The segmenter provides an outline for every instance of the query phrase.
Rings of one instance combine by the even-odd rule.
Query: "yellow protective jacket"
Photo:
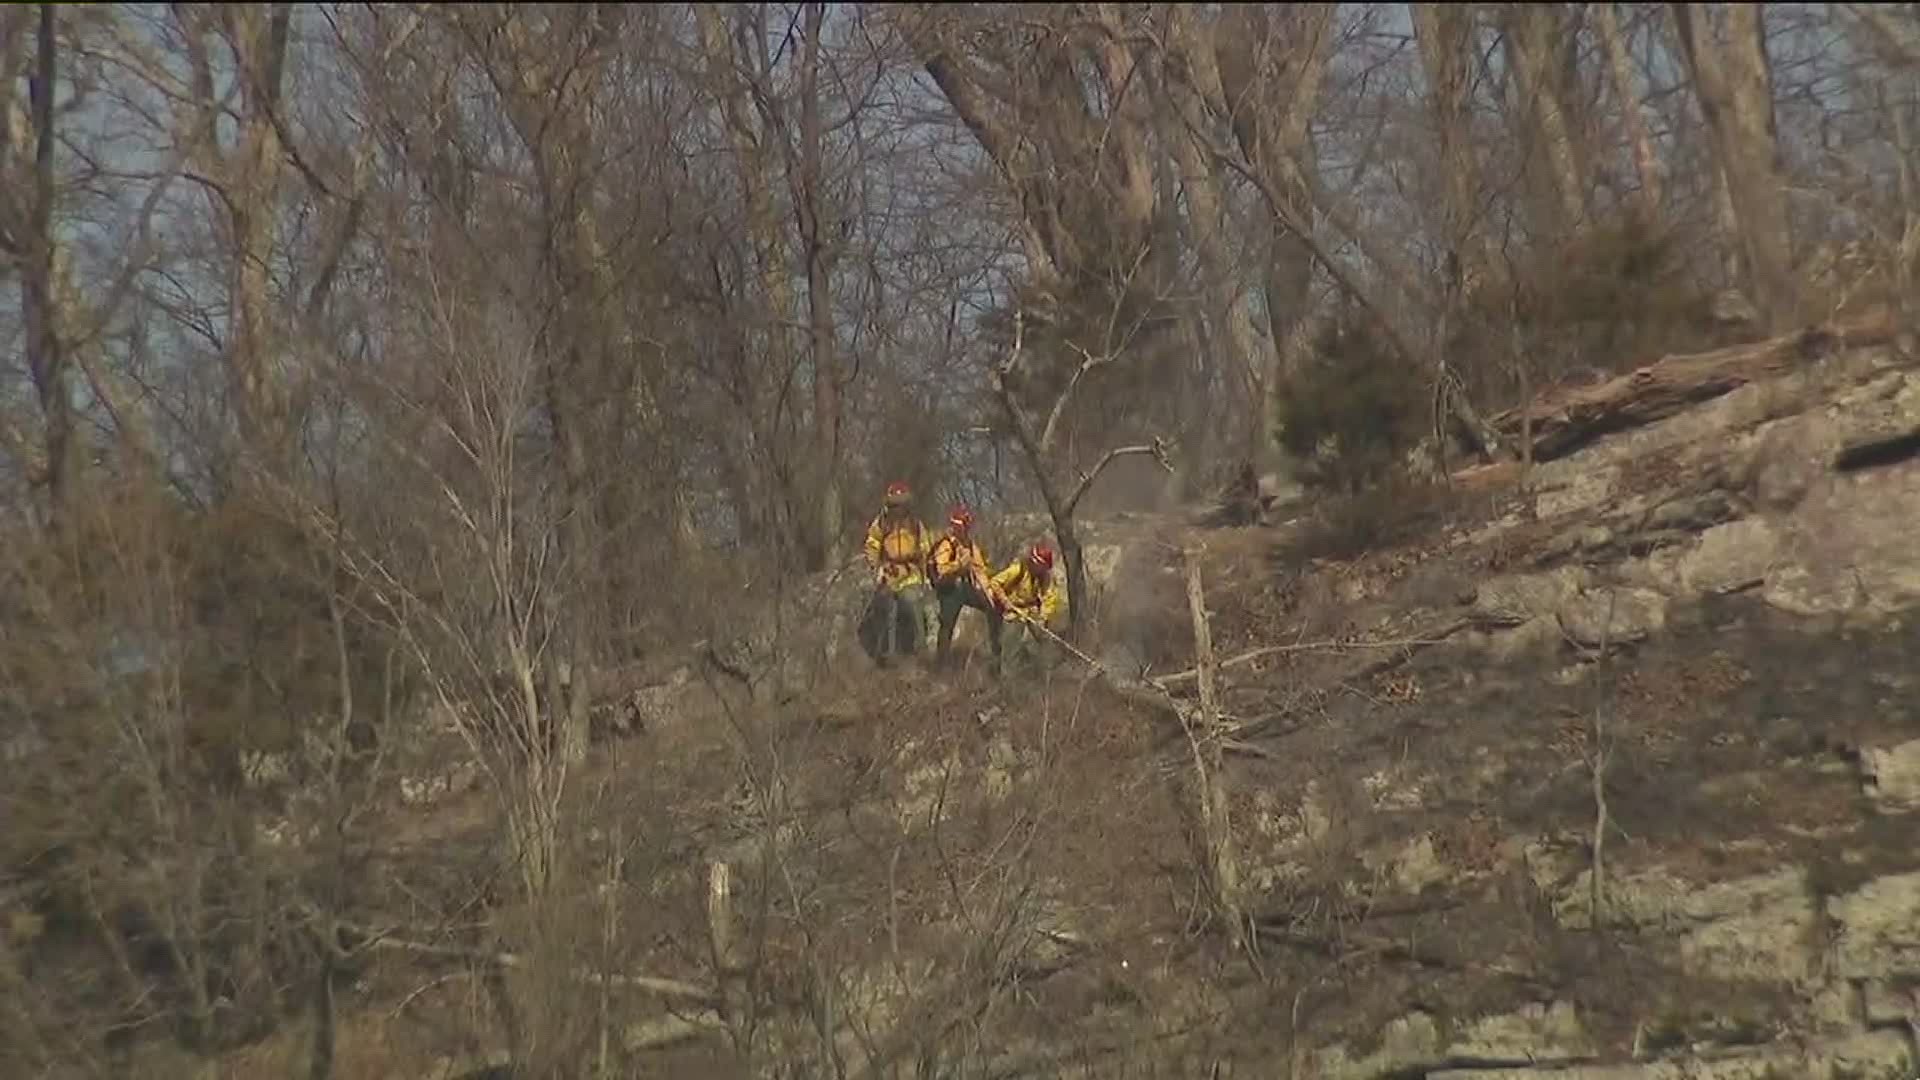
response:
[[[924,567],[929,553],[929,543],[927,531],[923,524],[910,516],[890,520],[884,512],[870,522],[865,542],[865,552],[868,563],[892,589],[898,590],[926,583]]]
[[[1066,605],[1066,595],[1057,575],[1050,575],[1044,584],[1031,573],[1024,558],[1020,558],[992,578],[991,583],[995,591],[1004,596],[1011,609],[1029,618],[1035,618],[1044,625],[1053,624]]]
[[[991,565],[981,546],[976,541],[964,540],[949,532],[936,541],[932,549],[931,564],[934,585],[943,587],[966,581],[971,573],[971,567],[978,567],[983,579],[991,573]]]

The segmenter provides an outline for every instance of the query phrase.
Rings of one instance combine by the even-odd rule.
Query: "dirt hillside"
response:
[[[1178,1076],[1661,1079],[1912,1077],[1920,1002],[1920,862],[1909,814],[1920,806],[1920,458],[1920,360],[1907,337],[1801,334],[1729,376],[1611,416],[1622,395],[1727,362],[1676,357],[1578,400],[1542,403],[1533,417],[1540,457],[1522,487],[1512,466],[1475,470],[1401,508],[1373,548],[1343,558],[1327,512],[1228,530],[1148,514],[1086,523],[1105,678],[1068,657],[1044,677],[995,684],[971,629],[957,670],[873,669],[848,639],[859,575],[812,583],[789,603],[812,652],[778,665],[765,630],[634,671],[606,712],[622,733],[602,745],[590,780],[640,846],[622,876],[659,932],[632,967],[704,989],[627,1032],[632,1075],[731,1075],[744,1037],[755,1061],[843,1075]],[[1199,868],[1193,749],[1178,719],[1198,706],[1183,551],[1198,557],[1219,681],[1217,711],[1246,932],[1222,925]],[[422,766],[403,785],[423,850],[484,833],[486,794],[472,777]],[[369,977],[355,1024],[380,1061],[404,1061],[391,1002],[406,987]],[[745,952],[716,965],[715,920],[739,927]],[[708,893],[719,865],[735,884],[718,916]],[[1006,547],[1044,523],[1002,522]],[[408,1009],[454,1009],[423,994]]]

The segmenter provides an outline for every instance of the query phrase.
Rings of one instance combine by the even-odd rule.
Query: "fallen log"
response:
[[[338,929],[351,935],[355,948],[391,950],[429,958],[463,961],[500,969],[517,969],[526,966],[525,958],[515,953],[429,943],[398,938],[376,930],[340,923]],[[569,971],[569,975],[582,983],[643,991],[663,997],[687,1001],[710,1006],[717,999],[714,991],[677,979],[646,975],[600,972],[582,968]]]
[[[1505,411],[1493,418],[1493,426],[1501,433],[1517,440],[1523,427],[1530,419],[1535,463],[1562,457],[1605,435],[1661,420],[1759,379],[1776,376],[1838,348],[1871,346],[1892,340],[1898,328],[1892,310],[1883,308],[1760,342],[1698,354],[1670,356],[1603,383],[1552,392],[1526,406]]]

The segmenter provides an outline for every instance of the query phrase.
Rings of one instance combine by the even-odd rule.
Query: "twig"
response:
[[[418,942],[385,936],[348,927],[370,938],[365,946],[440,958],[465,960],[505,969],[516,969],[524,966],[526,960],[517,954]],[[604,985],[642,990],[662,995],[711,1005],[716,997],[713,992],[683,981],[655,976],[595,972],[576,969],[572,976],[591,985]]]
[[[1129,456],[1151,455],[1169,473],[1173,472],[1166,445],[1161,439],[1155,438],[1151,444],[1123,446],[1111,449],[1083,476],[1065,504],[1065,514],[1072,515],[1081,500],[1108,465],[1119,458]]]
[[[1283,756],[1274,752],[1250,743],[1235,739],[1222,738],[1218,744],[1224,752],[1237,753],[1269,760],[1279,760]]]
[[[390,1021],[397,1018],[417,999],[426,993],[453,980],[465,977],[466,972],[453,972],[436,977],[407,994],[388,1013],[386,1018]]]
[[[1097,356],[1069,341],[1068,345],[1083,356],[1082,363],[1074,370],[1066,386],[1058,396],[1041,431],[1039,442],[1042,448],[1051,448],[1056,430],[1078,384],[1085,376],[1095,369],[1116,362],[1119,353]]]
[[[1259,937],[1318,954],[1343,963],[1369,954],[1383,959],[1409,962],[1422,967],[1439,970],[1458,971],[1464,969],[1464,965],[1454,959],[1408,944],[1369,935],[1346,934],[1340,942],[1266,923],[1255,923],[1255,929]]]
[[[1591,917],[1590,928],[1595,935],[1601,931],[1603,904],[1605,898],[1604,875],[1604,848],[1608,816],[1604,777],[1610,751],[1606,744],[1605,705],[1603,701],[1596,703],[1593,714],[1594,748],[1589,762],[1595,809],[1595,817],[1593,830],[1590,893]],[[1618,590],[1610,590],[1608,612],[1602,628],[1599,662],[1604,667],[1607,663],[1608,647]],[[1605,694],[1604,669],[1600,691]]]
[[[1323,641],[1261,646],[1215,664],[1217,671],[1239,666],[1273,655],[1307,652],[1324,652],[1423,647],[1442,644],[1450,634],[1456,632],[1461,627],[1452,627],[1439,637],[1395,639],[1354,642]],[[1148,679],[1151,684],[1164,688],[1170,684],[1196,679],[1199,673],[1197,668]]]

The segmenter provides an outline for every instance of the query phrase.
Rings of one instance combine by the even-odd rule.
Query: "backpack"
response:
[[[950,537],[943,535],[930,545],[924,544],[924,525],[923,528],[923,545],[924,550],[922,572],[924,577],[930,586],[938,583],[936,572],[937,565],[936,554],[942,544],[950,542]]]

